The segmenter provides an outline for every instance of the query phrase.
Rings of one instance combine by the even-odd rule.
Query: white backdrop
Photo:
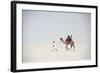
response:
[[[0,23],[0,73],[11,73],[10,70],[10,52],[11,54],[10,49],[10,1],[12,0],[1,0],[0,3],[0,20],[1,18]],[[29,1],[48,2],[60,3],[75,4],[91,5],[97,5],[99,6],[99,10],[98,14],[100,11],[100,0],[29,0]],[[88,68],[74,69],[57,70],[45,71],[41,71],[35,72],[34,73],[51,73],[51,72],[53,73],[57,72],[55,73],[70,73],[68,72],[73,73],[86,73],[84,72],[91,73],[95,73],[93,72],[98,73],[100,72],[100,67],[97,67],[99,68]],[[100,56],[100,50],[99,50],[98,54],[99,52],[98,56]],[[100,57],[97,59],[100,61]],[[29,73],[28,71],[24,73]],[[100,38],[100,33],[99,34],[98,38],[99,36]],[[99,16],[98,21],[100,18]],[[99,21],[98,25],[100,23]],[[99,45],[98,49],[100,47]],[[100,62],[99,64],[99,66],[100,66]],[[34,72],[31,72],[30,73],[33,73]],[[100,31],[100,29],[98,30]],[[99,38],[98,40],[100,40]],[[100,41],[99,42],[100,44]]]

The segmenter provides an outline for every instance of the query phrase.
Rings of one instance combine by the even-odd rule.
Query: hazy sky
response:
[[[72,12],[74,13],[70,12],[58,12],[42,11],[37,11],[27,10],[23,10],[23,15],[22,13],[23,17],[23,43],[46,43],[54,41],[54,40],[59,38],[62,37],[67,37],[68,33],[69,35],[73,35],[73,39],[78,42],[89,43],[90,43],[90,34],[91,34],[90,32],[91,28],[90,30],[91,25],[90,27],[91,17],[89,16],[92,16],[88,13],[76,13]]]

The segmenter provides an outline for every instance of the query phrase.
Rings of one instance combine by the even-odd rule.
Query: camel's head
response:
[[[58,38],[61,40],[63,40],[63,38]]]

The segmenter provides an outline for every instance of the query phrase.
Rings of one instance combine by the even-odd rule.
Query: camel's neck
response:
[[[64,38],[60,38],[60,41],[61,39],[62,43],[64,43],[66,42],[62,39]]]

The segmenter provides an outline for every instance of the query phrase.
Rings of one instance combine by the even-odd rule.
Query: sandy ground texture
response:
[[[67,50],[67,52],[65,46],[59,39],[55,44],[51,43],[45,44],[41,43],[43,44],[32,44],[34,43],[30,44],[24,44],[23,47],[23,53],[22,57],[23,55],[22,59],[23,63],[37,63],[46,62],[50,62],[65,61],[69,61],[82,60],[86,60],[91,58],[90,50],[91,52],[90,47],[90,46],[85,44],[77,43],[79,42],[75,43],[75,50],[73,47],[71,50]],[[54,44],[54,48],[53,46]]]

